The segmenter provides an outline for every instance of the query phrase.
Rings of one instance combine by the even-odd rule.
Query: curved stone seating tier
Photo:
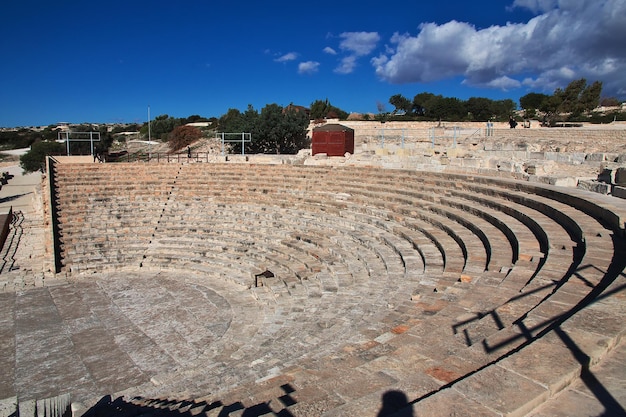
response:
[[[460,403],[485,415],[508,414],[522,415],[567,385],[566,379],[546,381],[524,369],[513,359],[534,347],[554,327],[565,328],[589,310],[581,308],[615,276],[624,226],[624,207],[596,195],[487,177],[363,168],[200,163],[196,164],[56,164],[55,181],[63,272],[78,283],[120,270],[146,276],[167,276],[168,286],[191,282],[217,291],[231,307],[242,303],[235,298],[247,296],[245,311],[253,316],[233,315],[225,336],[179,361],[180,369],[143,370],[153,379],[118,388],[121,393],[148,397],[189,398],[227,406],[228,399],[244,401],[243,408],[269,401],[295,415],[307,415],[307,409],[345,414],[373,415],[383,392],[392,389],[403,390],[416,407],[427,410],[433,398],[452,399],[462,393]],[[485,374],[492,381],[511,376],[528,375],[528,402],[493,406],[467,393],[469,382]],[[293,385],[298,395],[293,405],[276,402],[285,383]],[[592,336],[608,350],[622,332]],[[572,324],[572,335],[588,331],[583,324]]]
[[[388,274],[393,260],[397,257],[395,274],[405,274],[404,264],[400,255],[394,253],[384,236],[378,238],[379,243],[368,240],[364,236],[359,237],[353,229],[346,229],[340,225],[334,225],[334,232],[342,232],[331,236],[323,236],[324,230],[315,231],[314,218],[309,219],[307,228],[303,230],[302,225],[290,225],[288,219],[303,218],[305,213],[293,212],[283,209],[279,213],[263,212],[264,216],[254,215],[253,207],[249,206],[244,212],[235,207],[227,212],[219,212],[202,216],[202,224],[215,224],[213,228],[207,226],[195,227],[191,230],[175,226],[181,222],[175,217],[171,218],[170,223],[160,225],[175,232],[159,240],[154,248],[168,257],[184,259],[192,256],[198,259],[226,254],[225,258],[231,259],[238,258],[257,261],[249,267],[249,271],[259,271],[269,269],[276,273],[278,281],[284,281],[285,287],[291,289],[294,283],[302,284],[330,265],[336,264],[339,256],[354,258],[343,261],[364,283],[372,270],[380,271],[378,278]],[[324,247],[312,243],[306,244],[303,239],[313,242],[308,236],[313,236],[313,232],[326,240]],[[187,235],[200,233],[202,241],[195,244]],[[363,249],[359,254],[349,253],[359,246]],[[198,224],[193,217],[186,216],[190,224]],[[362,263],[368,258],[372,260],[369,265]],[[250,286],[250,273],[245,275]],[[279,273],[275,267],[280,267],[284,273]],[[178,246],[182,247],[180,251],[173,251]],[[209,266],[212,261],[204,260]],[[154,259],[156,254],[148,257]],[[230,217],[230,221],[222,221]]]

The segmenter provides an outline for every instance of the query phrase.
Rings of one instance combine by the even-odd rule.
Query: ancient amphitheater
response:
[[[74,415],[331,416],[479,416],[623,415],[625,403],[624,368],[612,355],[625,352],[621,338],[626,328],[625,232],[626,199],[557,184],[576,175],[542,176],[527,171],[557,153],[556,161],[574,172],[610,170],[626,151],[626,131],[554,130],[516,133],[531,147],[544,140],[561,144],[559,150],[524,149],[504,131],[490,141],[468,137],[443,152],[418,146],[379,145],[361,140],[355,155],[337,158],[221,157],[211,164],[194,159],[179,162],[99,164],[50,159],[40,196],[44,202],[37,211],[17,211],[5,246],[0,299],[0,416],[59,415],[70,403]],[[607,138],[614,148],[586,153],[562,138],[582,143],[590,137]],[[610,384],[599,376],[601,368],[613,376]]]

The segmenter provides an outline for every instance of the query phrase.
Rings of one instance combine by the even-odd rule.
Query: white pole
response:
[[[150,105],[148,105],[148,126],[149,136],[148,151],[149,149],[148,156],[148,163],[150,159],[151,143],[151,128],[150,109]]]

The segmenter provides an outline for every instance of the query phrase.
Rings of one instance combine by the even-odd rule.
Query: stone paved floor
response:
[[[545,403],[532,413],[532,417],[609,416],[626,416],[626,341],[622,340],[614,350],[597,366],[593,367],[567,389],[554,398]]]
[[[43,207],[41,192],[42,174],[37,172],[24,175],[22,170],[17,165],[3,168],[14,176],[0,190],[0,213],[8,213],[11,208],[15,216],[9,237],[3,248],[0,278],[0,291],[31,288],[37,285],[41,285],[44,274],[44,244]]]

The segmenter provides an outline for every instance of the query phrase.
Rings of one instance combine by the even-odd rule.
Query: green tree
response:
[[[427,113],[428,117],[432,118],[435,120],[447,120],[451,121],[458,120],[463,120],[467,114],[466,107],[460,99],[451,97],[436,96],[432,101],[430,105],[431,106]]]
[[[309,119],[304,112],[300,112],[294,109],[285,110],[280,106],[276,104],[269,104],[262,109],[257,122],[255,129],[252,133],[252,138],[251,151],[257,153],[294,154],[308,145],[306,133],[309,125]]]
[[[412,113],[412,102],[408,99],[400,94],[397,94],[390,97],[389,103],[395,107],[394,113],[403,112],[406,114]]]
[[[437,100],[437,97],[441,98],[441,96],[435,96],[433,93],[423,92],[414,96],[412,104],[413,113],[419,115],[423,116],[427,116],[429,111],[432,107],[433,103]]]
[[[238,109],[230,108],[227,112],[219,118],[218,123],[218,131],[221,132],[233,133],[234,132],[245,132],[243,117],[242,113]]]
[[[517,106],[515,102],[511,99],[505,99],[499,100],[494,101],[494,113],[497,119],[501,121],[508,120],[509,117],[517,110]]]
[[[29,147],[37,140],[40,140],[44,138],[44,135],[40,132],[32,131],[28,129],[21,129],[17,131],[0,131],[0,149],[17,149]]]
[[[237,109],[231,108],[222,116],[217,121],[217,131],[225,133],[251,133],[254,141],[256,128],[259,117],[258,111],[254,109],[252,105],[248,105],[247,109],[243,114]],[[233,152],[237,153],[241,152],[241,142],[232,142],[230,145]],[[250,150],[249,145],[246,145],[246,149]]]
[[[556,95],[549,96],[544,100],[542,102],[539,108],[540,111],[544,113],[543,123],[549,125],[553,125],[557,121],[558,117],[558,110],[562,103],[562,97],[558,94],[554,94]]]
[[[94,132],[93,136],[94,140],[93,144],[94,148],[94,152],[101,154],[106,154],[111,146],[113,141],[114,136],[108,131],[108,127],[105,125],[100,125],[83,124],[72,127],[72,132],[81,132],[86,133],[81,136],[81,141],[72,141],[71,139],[75,137],[70,134],[70,153],[74,155],[78,154],[83,155],[90,155],[92,152],[92,145],[91,141],[87,140],[87,133]]]
[[[330,118],[335,118],[344,120],[348,117],[348,113],[345,111],[337,107],[332,105],[328,99],[322,100],[315,100],[310,106],[310,119],[315,120]]]
[[[471,119],[475,121],[486,121],[490,120],[495,113],[493,100],[487,98],[479,97],[472,97],[467,100],[466,105],[467,112],[471,114]]]
[[[31,149],[20,157],[20,165],[23,170],[27,172],[34,172],[39,170],[43,171],[45,168],[45,158],[49,155],[58,155],[63,154],[65,150],[65,146],[61,143],[53,141],[41,141],[33,143]]]
[[[582,78],[577,80],[572,81],[564,90],[558,89],[553,94],[561,99],[561,103],[558,109],[559,113],[571,113],[575,115],[580,114],[581,108],[579,100],[582,93],[586,86],[586,78]]]
[[[199,115],[191,115],[181,120],[182,124],[194,123],[201,122],[206,122],[209,120]]]
[[[539,109],[543,101],[547,99],[549,96],[545,94],[531,92],[522,97],[521,96],[519,100],[521,108],[528,111],[533,110]]]
[[[324,101],[320,100],[316,100],[311,104],[310,109],[310,116],[312,120],[324,119],[330,110],[331,105],[328,99],[324,100]]]
[[[579,99],[579,109],[585,112],[589,112],[599,106],[602,89],[602,82],[596,81],[590,85],[586,86],[581,93]]]
[[[133,124],[122,125],[116,126],[112,129],[110,133],[114,135],[119,134],[123,132],[130,132],[139,131],[143,127],[135,123],[131,123]]]
[[[150,130],[147,123],[143,126],[140,133],[147,137],[150,132],[151,139],[159,139],[163,141],[167,141],[170,134],[176,126],[179,126],[183,124],[183,119],[175,118],[166,114],[160,115],[150,122]]]

